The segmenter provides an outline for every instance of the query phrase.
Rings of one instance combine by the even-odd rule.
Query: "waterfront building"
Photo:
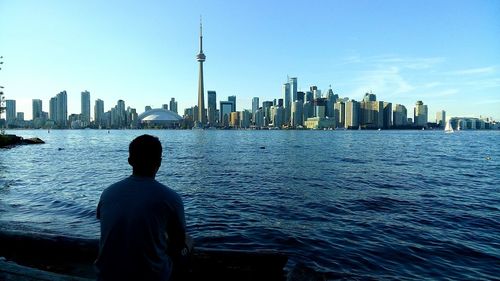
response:
[[[219,124],[224,127],[228,127],[230,119],[233,106],[233,102],[227,101],[219,101],[220,105],[219,107],[220,113],[219,120]]]
[[[494,124],[489,119],[485,120],[480,118],[468,117],[452,117],[447,121],[453,130],[477,130],[490,129],[494,128]]]
[[[262,107],[264,116],[264,126],[268,126],[271,122],[272,121],[271,116],[271,107],[273,106],[273,102],[271,101],[265,101],[262,103]]]
[[[298,85],[297,84],[297,78],[295,77],[291,77],[288,82],[290,86],[290,104],[298,99],[297,94],[298,91],[297,90]]]
[[[352,100],[345,103],[345,125],[344,127],[348,129],[357,129],[359,126],[359,121],[360,103],[354,100]]]
[[[53,97],[50,99],[49,106],[49,119],[54,120],[52,121],[56,121],[58,120],[57,115],[57,97]]]
[[[326,99],[324,98],[317,98],[315,99],[314,100],[314,116],[317,117],[326,117]]]
[[[283,104],[281,105],[285,107],[285,121],[286,123],[289,119],[290,114],[289,112],[291,109],[291,98],[290,83],[288,82],[286,83],[284,83],[282,87],[282,90],[284,105]]]
[[[440,127],[444,127],[446,123],[446,112],[443,110],[436,112],[436,124]]]
[[[115,127],[119,128],[123,128],[127,127],[126,120],[126,112],[125,101],[124,101],[120,99],[120,100],[117,101],[117,105],[115,106],[116,110],[116,118],[114,123]]]
[[[17,112],[16,118],[17,120],[17,122],[23,122],[25,121],[24,116],[24,112]]]
[[[335,103],[334,108],[334,117],[336,125],[337,126],[342,128],[345,127],[345,104],[343,101],[339,101]]]
[[[303,104],[302,102],[297,100],[292,103],[291,110],[291,126],[292,128],[296,128],[303,125]]]
[[[330,87],[326,95],[326,101],[325,105],[326,109],[325,113],[329,118],[333,118],[335,115],[335,113],[334,106],[338,98],[338,95],[333,93],[333,91]]]
[[[202,38],[203,40],[202,31],[202,27],[201,18],[200,20],[200,28],[199,49],[199,53],[196,58],[199,63],[199,73],[198,96],[198,109],[197,121],[201,123],[202,127],[206,124],[206,120],[204,100],[204,92],[203,69],[203,63],[206,59],[206,57],[203,51]]]
[[[304,121],[314,116],[314,106],[312,102],[308,101],[307,102],[303,104],[303,116],[302,120]]]
[[[104,118],[104,101],[100,99],[98,99],[95,101],[94,110],[94,122],[97,127],[101,127],[105,126],[103,116]]]
[[[261,128],[265,126],[264,121],[264,111],[262,107],[258,109],[257,109],[254,115],[253,123],[256,128]]]
[[[84,91],[82,92],[81,93],[81,120],[83,121],[84,125],[89,125],[90,123],[90,94],[88,91]]]
[[[252,100],[252,115],[256,114],[255,113],[259,108],[259,97],[253,97]]]
[[[414,108],[414,125],[418,127],[425,127],[427,126],[427,122],[428,114],[427,105],[424,105],[422,101],[417,101]]]
[[[230,117],[229,122],[231,127],[236,128],[238,128],[240,123],[240,119],[239,114],[240,116],[239,112],[233,111],[231,112],[230,113]]]
[[[137,111],[135,108],[127,107],[126,116],[126,120],[127,128],[129,128],[133,129],[138,127],[138,116]],[[168,109],[164,109],[167,110],[168,112]]]
[[[376,95],[367,93],[364,99],[360,104],[361,112],[359,122],[362,127],[373,129],[383,128],[384,124],[384,103],[381,101],[373,101]]]
[[[240,123],[239,124],[240,128],[248,128],[250,127],[252,114],[249,110],[242,110],[239,115],[240,119]]]
[[[66,91],[62,91],[56,95],[57,104],[56,107],[57,112],[56,115],[57,119],[55,120],[57,124],[60,128],[67,128],[68,113],[67,110],[67,93]]]
[[[393,115],[392,107],[392,103],[388,102],[383,102],[383,127],[386,129],[388,129],[392,127],[393,125],[392,119]]]
[[[168,104],[162,104],[162,109],[168,110],[169,106]]]
[[[207,116],[208,122],[210,126],[215,126],[217,123],[218,119],[216,113],[217,109],[216,104],[216,91],[207,91],[207,96],[208,100],[207,107]]]
[[[275,106],[271,107],[271,115],[273,127],[278,128],[279,128],[283,127],[284,123],[284,119],[285,111],[283,107],[279,106]]]
[[[230,96],[228,96],[228,101],[231,102],[232,102],[233,106],[232,104],[232,108],[231,112],[236,112],[236,96],[234,95]]]
[[[6,112],[6,122],[7,126],[10,125],[14,125],[16,122],[16,102],[17,101],[13,100],[8,99],[10,100],[5,100]]]
[[[322,129],[331,128],[331,129],[335,128],[335,123],[334,119],[330,118],[316,117],[311,117],[313,118],[308,118],[305,122],[305,127],[308,129]]]
[[[176,100],[175,102],[175,98],[172,97],[169,103],[170,112],[171,111],[175,113],[178,113],[178,104]]]
[[[33,99],[32,102],[32,119],[33,121],[38,118],[41,118],[42,116],[42,100],[38,99]]]
[[[393,126],[396,127],[400,127],[405,126],[408,124],[407,111],[406,107],[403,105],[399,104],[395,104],[394,106],[393,113]]]
[[[179,128],[183,118],[176,113],[172,111],[161,108],[156,109],[152,109],[141,114],[136,116],[135,109],[130,109],[133,125],[139,128]]]

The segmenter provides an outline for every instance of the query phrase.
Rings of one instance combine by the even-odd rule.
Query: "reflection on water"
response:
[[[405,278],[414,279],[446,277],[460,279],[487,279],[499,276],[500,250],[500,175],[500,132],[464,132],[460,134],[424,131],[172,131],[147,131],[160,138],[164,146],[163,163],[157,179],[178,191],[185,201],[188,227],[199,245],[209,247],[247,249],[276,249],[287,253],[293,262],[303,262],[319,271],[327,272],[330,278]],[[40,146],[23,146],[0,151],[0,226],[22,230],[97,238],[99,232],[95,209],[101,191],[110,184],[130,174],[127,158],[129,141],[146,131],[101,131],[95,130],[63,131],[52,130],[49,135],[46,131],[18,131],[14,133],[27,137],[38,136],[47,142]]]

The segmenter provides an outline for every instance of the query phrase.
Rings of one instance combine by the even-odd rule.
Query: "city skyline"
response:
[[[164,3],[150,2],[146,5],[125,4],[118,7],[100,2],[80,3],[42,3],[23,1],[19,2],[0,2],[0,41],[5,62],[0,77],[6,98],[17,100],[17,112],[25,112],[25,119],[31,119],[32,99],[42,99],[45,112],[49,98],[64,90],[68,93],[68,113],[80,113],[80,93],[87,89],[91,94],[91,105],[98,98],[105,101],[106,108],[121,98],[140,111],[147,105],[159,108],[174,96],[179,103],[179,112],[197,104],[197,67],[193,62],[197,49],[199,14],[204,17],[205,47],[212,57],[205,67],[205,96],[209,90],[216,91],[219,97],[238,96],[238,111],[252,108],[252,97],[259,97],[261,101],[283,98],[281,88],[288,75],[299,78],[298,89],[304,91],[314,84],[325,93],[331,84],[335,94],[357,100],[371,90],[381,100],[388,100],[411,108],[418,99],[429,105],[429,120],[438,111],[445,110],[448,116],[489,116],[500,120],[500,100],[499,57],[500,41],[498,37],[500,4],[492,1],[462,2],[443,1],[429,3],[384,1],[377,5],[362,1],[354,3],[320,2],[309,5],[305,2],[275,3],[267,5],[262,2],[244,3],[225,3],[214,1],[199,4],[194,12],[190,4],[173,3],[167,7]],[[233,12],[222,18],[219,9],[222,4]],[[93,16],[90,21],[80,10],[91,12]],[[71,43],[73,33],[80,34],[79,39]],[[127,23],[131,15],[137,20]],[[284,17],[288,13],[298,16]]]

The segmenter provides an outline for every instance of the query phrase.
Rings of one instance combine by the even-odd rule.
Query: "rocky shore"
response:
[[[33,138],[29,138],[23,139],[25,138],[14,135],[9,135],[5,134],[7,135],[0,135],[0,148],[7,148],[19,145],[38,144],[44,144],[45,142],[39,138],[35,137]]]

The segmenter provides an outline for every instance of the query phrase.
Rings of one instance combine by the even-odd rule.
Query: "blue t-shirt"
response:
[[[98,258],[95,263],[97,273],[99,280],[168,280],[172,270],[172,261],[168,254],[183,248],[185,236],[185,220],[183,202],[179,195],[173,190],[158,182],[154,178],[131,176],[112,185],[102,192],[97,209],[97,218],[100,219],[101,233]]]

